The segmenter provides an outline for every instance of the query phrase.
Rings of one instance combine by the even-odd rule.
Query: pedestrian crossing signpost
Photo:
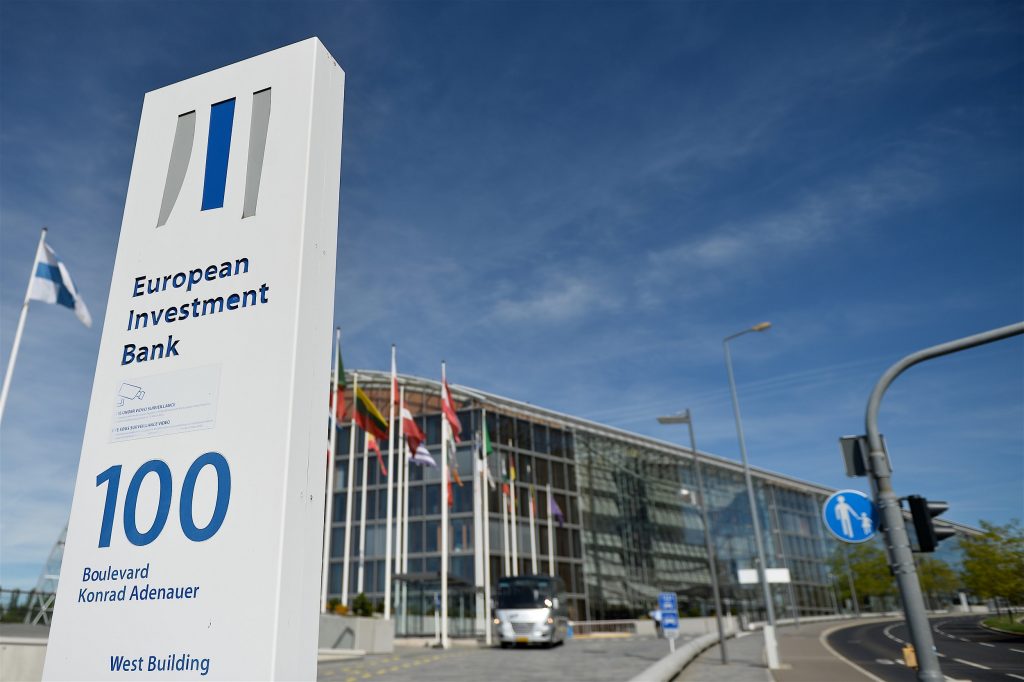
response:
[[[840,541],[853,544],[865,542],[875,536],[877,528],[877,511],[872,501],[865,493],[854,490],[840,490],[828,497],[822,508],[823,519],[828,530]]]

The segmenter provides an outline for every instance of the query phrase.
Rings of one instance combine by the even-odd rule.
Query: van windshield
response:
[[[544,603],[547,598],[550,602],[552,587],[551,581],[547,579],[504,579],[499,582],[498,589],[498,609],[541,608],[551,605]]]

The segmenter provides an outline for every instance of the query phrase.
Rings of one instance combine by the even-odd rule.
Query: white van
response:
[[[497,603],[493,620],[502,648],[520,644],[537,644],[549,646],[565,640],[568,627],[568,607],[564,582],[560,578],[547,575],[528,575],[502,578],[498,582]]]

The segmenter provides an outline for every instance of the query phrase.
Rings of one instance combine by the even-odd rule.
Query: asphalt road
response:
[[[385,655],[369,655],[360,659],[319,663],[318,678],[321,682],[394,682],[412,680],[419,682],[479,682],[483,680],[526,681],[550,681],[621,682],[629,679],[669,653],[667,640],[648,637],[610,639],[570,639],[565,644],[548,649],[534,648],[501,649],[457,646],[445,651],[439,649],[396,647],[394,653]]]
[[[979,624],[983,616],[949,616],[930,619],[943,675],[951,679],[978,682],[1001,682],[1024,681],[1024,637],[1000,633],[983,628]],[[828,637],[828,644],[841,655],[878,677],[889,682],[915,682],[916,673],[902,664],[902,648],[909,640],[908,628],[901,620],[865,624],[837,630]]]

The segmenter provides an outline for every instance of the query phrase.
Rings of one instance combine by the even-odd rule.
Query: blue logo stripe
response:
[[[216,209],[223,207],[235,101],[234,98],[212,105],[211,111],[202,204],[202,210]]]

